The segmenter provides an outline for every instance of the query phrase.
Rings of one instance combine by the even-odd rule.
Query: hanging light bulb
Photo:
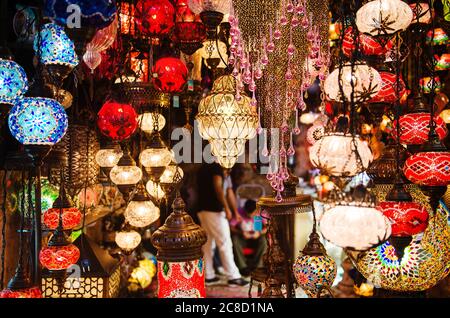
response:
[[[140,182],[137,187],[135,192],[130,201],[124,213],[126,221],[132,226],[140,228],[145,227],[153,223],[158,219],[160,215],[160,211],[158,207],[153,203],[142,182]]]
[[[172,159],[172,154],[171,152],[162,139],[160,134],[158,131],[154,131],[151,137],[150,141],[145,150],[142,151],[139,157],[140,162],[146,169],[150,175],[150,178],[154,181],[158,181],[166,168],[170,163]]]

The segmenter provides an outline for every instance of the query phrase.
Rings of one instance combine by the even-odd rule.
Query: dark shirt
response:
[[[216,192],[214,188],[213,177],[215,175],[219,176],[224,177],[222,167],[216,163],[211,164],[203,164],[199,170],[198,175],[198,211],[222,212],[223,208],[222,203],[218,200]]]

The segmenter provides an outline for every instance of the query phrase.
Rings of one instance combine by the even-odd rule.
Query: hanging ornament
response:
[[[142,35],[150,37],[161,37],[167,35],[171,31],[174,26],[174,22],[175,10],[172,4],[167,0],[141,0],[136,3],[135,12],[135,21],[137,29]]]

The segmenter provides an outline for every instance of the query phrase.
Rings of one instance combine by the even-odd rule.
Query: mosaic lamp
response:
[[[310,149],[310,160],[313,165],[333,176],[354,176],[368,168],[373,159],[372,153],[368,145],[357,136],[336,132],[323,135],[321,139],[314,143]]]
[[[68,25],[72,18],[73,10],[69,10],[69,6],[76,7],[80,12],[81,15],[80,20],[80,27],[88,27],[103,28],[109,25],[114,19],[117,13],[116,0],[45,0],[44,9],[44,16],[52,20],[61,25]]]
[[[332,206],[327,208],[324,212],[319,222],[320,230],[325,239],[338,246],[352,250],[363,251],[380,244],[391,236],[391,225],[389,221],[380,211],[376,209],[372,196],[359,186],[344,196],[344,199],[335,201]]]
[[[130,253],[131,252],[140,244],[142,239],[140,234],[137,232],[133,230],[122,230],[124,231],[116,232],[115,239],[116,244],[126,253]]]
[[[0,104],[12,105],[26,93],[28,89],[28,82],[26,74],[22,67],[20,65],[13,61],[2,59],[0,59]]]
[[[315,213],[313,209],[314,217],[313,230],[306,245],[297,258],[293,266],[293,272],[298,284],[305,292],[310,297],[317,297],[321,296],[324,289],[330,290],[337,273],[337,269],[335,261],[327,255],[326,251],[323,245],[320,241],[318,233],[316,231],[316,226]]]
[[[51,209],[46,210],[43,214],[43,223],[51,230],[55,230],[58,228],[60,216],[62,219],[62,226],[63,230],[71,230],[75,228],[80,225],[82,218],[82,214],[80,210],[76,207],[66,192],[62,182],[61,185],[60,194],[53,204]]]
[[[152,238],[152,243],[158,250],[157,256],[158,266],[158,298],[202,298],[206,297],[205,286],[205,274],[202,247],[206,242],[206,233],[201,227],[194,223],[193,219],[186,213],[184,200],[178,194],[172,205],[173,211],[166,220],[165,224],[153,233]]]
[[[125,219],[131,226],[140,228],[148,226],[153,223],[158,219],[160,215],[160,211],[158,207],[153,203],[150,196],[147,191],[142,182],[137,185],[135,193],[132,196],[130,201],[127,206],[124,213]]]
[[[430,122],[431,116],[429,107],[425,104],[422,93],[419,91],[414,99],[414,106],[410,113],[402,115],[399,120],[400,126],[400,143],[408,145],[420,145],[427,142],[430,131]],[[438,135],[439,139],[445,138],[448,132],[445,122],[441,117],[435,116],[434,122],[435,126],[435,131]],[[393,122],[394,132],[396,132],[397,120]],[[393,132],[393,137],[397,139],[397,134]]]
[[[103,172],[108,176],[112,168],[117,165],[120,159],[123,155],[123,151],[121,149],[120,145],[116,143],[110,143],[98,150],[95,156],[95,160]]]
[[[142,171],[136,164],[128,150],[120,159],[117,165],[112,168],[110,172],[110,178],[113,183],[117,186],[119,190],[123,195],[125,200],[127,201],[129,195],[134,188],[137,183],[141,180],[142,176]]]
[[[25,145],[53,145],[61,140],[67,131],[68,125],[68,120],[67,115],[63,107],[55,99],[37,97],[31,98],[24,98],[20,100],[14,105],[9,114],[8,123],[11,134],[21,143]]]
[[[155,199],[158,201],[164,198],[165,194],[164,190],[162,189],[161,185],[151,180],[149,180],[146,185],[146,189],[149,194]]]
[[[403,256],[405,248],[411,243],[413,235],[416,235],[424,232],[428,225],[428,212],[425,206],[417,202],[413,202],[411,195],[406,191],[400,175],[398,173],[396,182],[393,188],[387,195],[385,201],[379,203],[377,207],[389,220],[391,223],[392,231],[389,241],[395,248],[398,257],[400,260]]]
[[[360,32],[369,34],[373,36],[382,35],[390,35],[406,29],[411,24],[413,17],[413,12],[409,5],[403,1],[399,0],[375,0],[367,3],[358,10],[356,14],[356,24]]]
[[[145,168],[153,181],[158,181],[168,165],[169,165],[172,159],[172,153],[163,141],[159,132],[154,132],[151,136],[150,141],[146,148],[141,153],[139,157],[139,161]]]
[[[364,62],[359,62],[353,66],[349,63],[347,63],[342,66],[337,68],[331,72],[324,82],[324,90],[328,99],[341,102],[344,101],[350,102],[353,94],[354,102],[364,102],[369,100],[376,96],[381,88],[382,82],[381,76],[377,70],[371,67]]]
[[[162,114],[155,112],[146,112],[144,113],[139,115],[138,121],[139,125],[139,128],[143,131],[147,133],[149,133],[153,132],[155,125],[155,121],[157,121],[157,123],[156,123],[158,131],[160,131],[164,128],[166,124],[166,120],[164,116]]]
[[[72,40],[67,35],[62,26],[53,23],[49,23],[44,25],[37,36],[35,36],[34,47],[35,54],[39,57],[39,62],[44,65],[46,70],[45,77],[51,83],[55,85],[61,85],[62,82],[73,69],[78,65],[79,61],[78,56],[75,50],[75,46]]]

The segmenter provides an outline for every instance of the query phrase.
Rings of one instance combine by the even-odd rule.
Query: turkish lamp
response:
[[[95,155],[95,160],[101,169],[101,170],[106,176],[107,180],[112,168],[117,165],[120,159],[123,155],[122,151],[119,144],[115,143],[108,143],[105,147],[101,148]]]
[[[386,201],[379,203],[377,209],[381,211],[392,223],[392,231],[391,236],[389,239],[390,244],[394,246],[396,254],[399,260],[402,260],[406,248],[411,242],[413,238],[412,236],[420,233],[424,231],[428,223],[428,213],[425,207],[419,203],[413,202],[411,195],[406,190],[400,174],[398,174],[397,179],[392,189],[386,197]]]
[[[173,211],[165,221],[164,225],[155,231],[152,236],[152,243],[158,250],[157,256],[158,266],[158,298],[202,298],[206,297],[204,276],[205,276],[202,246],[206,243],[207,239],[206,233],[199,225],[195,224],[193,220],[185,210],[185,203],[178,194],[172,205]]]
[[[142,239],[140,234],[136,231],[132,230],[121,230],[123,231],[116,232],[115,239],[115,241],[119,248],[121,248],[126,254],[130,254],[141,242]]]
[[[369,34],[373,36],[385,36],[393,34],[400,31],[406,30],[411,23],[414,15],[412,10],[406,2],[399,0],[374,0],[376,1],[371,1],[362,6],[356,13],[356,24],[360,32]]]
[[[163,190],[166,194],[170,194],[175,188],[182,180],[184,175],[182,168],[178,166],[176,162],[173,159],[172,161],[169,165],[165,170],[160,179],[160,183]]]
[[[160,184],[155,182],[151,180],[148,180],[146,187],[147,192],[155,199],[158,201],[162,200],[165,196],[165,193]]]
[[[156,120],[157,122],[157,130],[160,131],[164,128],[166,124],[166,120],[164,116],[162,114],[154,112],[146,112],[142,114],[140,114],[138,120],[140,129],[145,132],[150,134],[154,131],[155,123]]]
[[[158,220],[160,216],[160,211],[158,207],[153,203],[151,198],[147,191],[142,182],[141,182],[136,186],[136,191],[131,198],[131,200],[126,208],[124,215],[126,220],[130,225],[134,227],[141,228],[148,226]]]
[[[142,151],[139,157],[139,161],[145,168],[149,174],[152,181],[158,182],[161,176],[166,168],[170,163],[172,159],[172,153],[163,141],[159,132],[155,132],[150,136],[150,141],[145,150]]]
[[[319,236],[315,229],[315,225],[314,223],[313,230],[305,247],[297,258],[293,266],[293,272],[298,284],[305,292],[310,297],[321,297],[323,289],[330,289],[335,279],[337,273],[337,269],[335,261],[327,255],[326,251],[323,245],[320,241]]]
[[[361,187],[357,187],[350,193],[345,196],[344,199],[333,202],[332,205],[327,206],[319,221],[320,231],[325,239],[338,246],[349,250],[364,251],[380,244],[389,238],[391,234],[391,225],[389,221],[380,211],[376,209],[373,200],[367,192],[367,190],[361,191]]]
[[[113,183],[117,186],[120,192],[124,195],[124,199],[128,200],[129,195],[134,188],[137,183],[141,180],[142,176],[142,170],[138,167],[128,150],[120,159],[117,165],[112,168],[110,172],[110,178]]]

